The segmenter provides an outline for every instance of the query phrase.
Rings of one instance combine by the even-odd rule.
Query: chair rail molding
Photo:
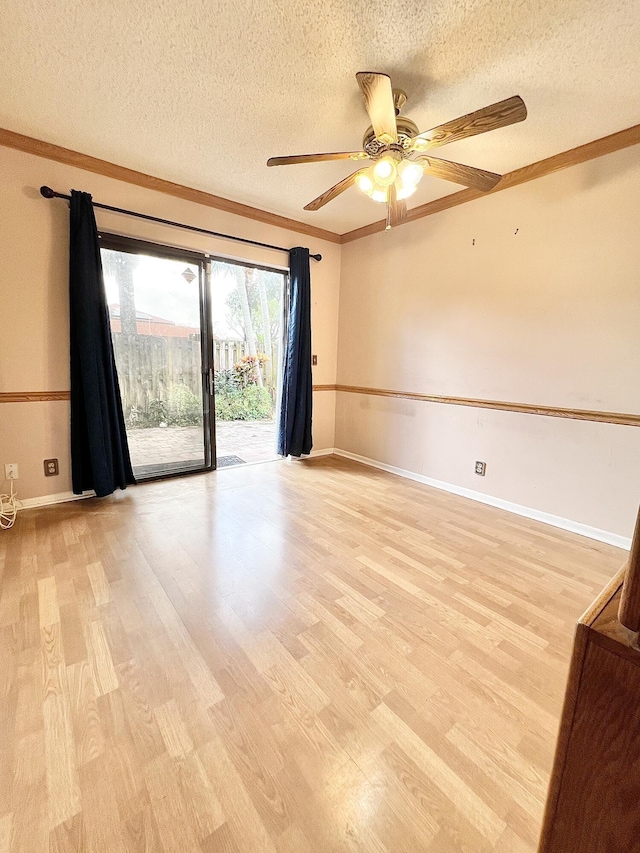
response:
[[[640,426],[640,414],[610,412],[569,408],[461,397],[438,395],[432,395],[421,393],[338,384],[334,387],[338,392],[413,400],[417,401],[488,409],[550,417],[581,420],[638,427]]]

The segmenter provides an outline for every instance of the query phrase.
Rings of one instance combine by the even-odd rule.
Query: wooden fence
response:
[[[213,344],[214,352],[214,364],[216,370],[228,370],[233,368],[233,366],[243,358],[247,352],[247,347],[246,342],[237,340],[214,340]]]
[[[125,418],[130,420],[132,413],[148,414],[150,402],[158,400],[169,404],[175,388],[182,386],[199,398],[202,392],[201,351],[200,341],[187,338],[149,335],[128,335],[113,332],[112,336]],[[235,340],[215,340],[214,341],[214,370],[229,370],[247,354],[247,342]],[[274,347],[272,362],[262,366],[263,383],[268,386],[274,385],[277,374],[277,351]]]
[[[246,341],[232,340],[214,340],[213,345],[215,370],[231,370],[248,352],[248,347]],[[262,372],[263,381],[268,387],[275,386],[277,378],[278,366],[277,362],[278,356],[278,347],[273,345],[271,356],[271,361],[263,364],[261,368]]]

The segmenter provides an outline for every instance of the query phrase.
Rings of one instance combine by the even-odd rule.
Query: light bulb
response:
[[[373,200],[377,202],[383,203],[387,201],[387,189],[375,189],[370,195]]]
[[[398,173],[402,183],[403,188],[407,189],[411,187],[416,188],[423,175],[423,168],[421,164],[413,161],[404,160],[398,168]]]
[[[378,160],[373,169],[373,177],[376,184],[381,187],[386,187],[392,184],[395,180],[397,176],[397,169],[395,161],[390,157],[385,157],[379,160]]]
[[[361,173],[356,179],[356,183],[360,190],[367,194],[369,194],[374,188],[374,184],[370,176],[366,173]]]
[[[414,194],[417,188],[416,186],[410,186],[408,187],[404,187],[397,190],[396,196],[397,200],[402,201]]]

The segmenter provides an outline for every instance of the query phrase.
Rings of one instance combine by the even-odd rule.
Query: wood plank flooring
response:
[[[0,853],[410,853],[533,853],[536,848],[576,619],[625,559],[623,551],[331,456],[302,463],[279,462],[139,486],[117,496],[21,513],[15,529],[0,535]]]

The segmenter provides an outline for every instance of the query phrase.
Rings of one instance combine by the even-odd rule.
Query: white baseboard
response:
[[[337,448],[323,448],[312,452],[302,459],[336,455],[445,491],[505,510],[531,519],[627,550],[631,548],[631,538],[626,537],[548,513],[514,503],[483,493],[438,480],[384,463]],[[77,495],[67,492],[20,500],[21,509],[26,509],[47,506],[92,497],[96,494],[92,491]],[[301,461],[290,456],[289,461]]]
[[[333,455],[337,452],[335,448],[325,448],[317,450],[312,450],[310,454],[306,454],[299,457],[290,456],[286,457],[288,461],[293,462],[305,461],[307,459]]]
[[[311,457],[319,457],[333,455],[336,453],[336,449],[332,447],[331,448],[327,448],[316,450],[312,450]]]
[[[38,497],[21,499],[19,507],[20,510],[43,507],[78,500],[96,496],[94,491],[88,491],[80,495],[68,492],[46,495]],[[334,448],[325,448],[327,449],[314,450],[307,456],[302,458],[320,457],[334,454]],[[241,467],[259,465],[269,462],[282,461],[282,457],[275,457],[272,459],[246,463]],[[288,457],[290,461],[299,461],[292,457]],[[229,466],[232,467],[239,467],[241,466]]]
[[[445,491],[511,512],[534,520],[627,550],[631,548],[631,539],[623,536],[535,509],[514,503],[483,493],[438,480],[343,450],[335,448],[332,453],[339,456]]]
[[[32,498],[20,499],[20,505],[19,509],[26,509],[35,508],[52,505],[94,497],[95,497],[95,491],[87,491],[80,495],[77,495],[71,492],[66,492],[41,496]]]

